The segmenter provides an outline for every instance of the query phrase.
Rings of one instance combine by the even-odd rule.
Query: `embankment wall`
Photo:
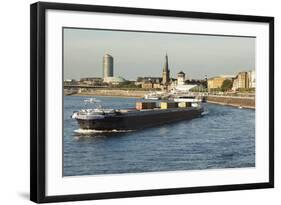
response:
[[[225,105],[233,106],[237,107],[241,107],[255,109],[255,98],[253,97],[246,97],[228,96],[208,96],[207,98],[207,102],[210,103]]]
[[[127,97],[140,97],[140,98],[144,97],[144,95],[148,93],[148,91],[136,90],[131,90],[109,89],[98,89],[90,91],[86,92],[83,92],[75,94],[76,95],[85,96],[83,95],[88,96],[89,94],[89,96],[93,95],[94,96],[110,96]]]

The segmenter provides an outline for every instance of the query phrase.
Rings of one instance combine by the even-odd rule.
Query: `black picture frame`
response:
[[[238,190],[268,188],[274,188],[274,18],[272,17],[209,13],[151,9],[118,7],[90,5],[75,4],[55,3],[39,2],[31,5],[30,10],[30,200],[38,203],[53,202],[102,199],[146,196],[208,192]],[[47,9],[74,11],[79,11],[122,14],[152,16],[172,17],[221,20],[237,21],[258,22],[267,23],[269,27],[269,106],[269,176],[269,181],[261,183],[237,184],[198,187],[178,188],[151,190],[125,191],[119,192],[96,193],[68,195],[52,196],[46,196],[46,164],[46,135],[45,121],[46,111],[46,102],[45,91],[46,87],[45,76],[46,71],[45,65],[46,61],[45,57],[46,13]]]

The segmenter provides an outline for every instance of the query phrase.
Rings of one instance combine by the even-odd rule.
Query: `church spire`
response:
[[[168,57],[167,52],[165,58],[165,63],[163,67],[162,82],[162,84],[167,85],[169,84],[170,80],[170,72],[168,62]]]
[[[165,63],[163,68],[163,72],[168,72],[169,70],[168,61],[168,57],[167,52],[165,58]]]

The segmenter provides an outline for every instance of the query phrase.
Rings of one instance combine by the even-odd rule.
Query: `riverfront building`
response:
[[[249,88],[255,88],[256,86],[256,79],[255,70],[252,70],[248,72],[248,77],[249,81],[248,79],[249,83]]]
[[[239,72],[237,76],[238,82],[238,88],[249,88],[248,73],[246,72]]]
[[[152,89],[159,89],[161,88],[161,84],[162,78],[160,77],[138,77],[136,83],[135,81],[135,85],[139,85],[143,88],[148,89],[154,88]]]
[[[185,83],[185,73],[181,71],[181,73],[180,71],[177,75],[177,85],[184,85]]]
[[[77,85],[80,83],[74,79],[66,79],[68,80],[64,80],[64,85]]]
[[[223,76],[219,76],[213,77],[208,79],[207,82],[208,91],[212,91],[210,90],[215,89],[221,88],[222,84],[223,84],[224,80],[229,80],[233,81],[231,80],[236,76],[226,75],[221,75]]]
[[[114,64],[113,57],[111,55],[107,54],[105,54],[103,58],[103,82],[108,84],[111,85],[118,85],[123,83],[127,81],[123,77],[119,76],[114,76],[113,67],[113,62]]]
[[[162,80],[162,78],[160,77],[138,77],[136,82],[141,84],[142,82],[151,81],[153,83],[159,83],[160,84]]]
[[[103,79],[98,77],[88,77],[84,78],[81,78],[79,82],[80,82],[80,84],[95,85],[101,85],[103,83]]]
[[[103,58],[103,78],[111,77],[115,76],[113,74],[113,57],[111,55],[107,54],[105,54]]]
[[[112,77],[105,77],[103,80],[104,83],[113,84],[111,85],[116,85],[121,84],[127,81],[127,79],[126,81],[123,77],[119,76],[114,76]]]
[[[250,70],[252,71],[244,72],[239,72],[233,81],[233,83],[232,90],[235,91],[241,88],[244,89],[248,89],[248,88],[252,89],[256,87],[256,83],[255,70]]]
[[[235,78],[233,81],[232,90],[235,91],[239,89],[239,85],[238,78]]]

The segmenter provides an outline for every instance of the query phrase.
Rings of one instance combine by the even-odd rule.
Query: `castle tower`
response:
[[[163,68],[162,79],[162,84],[164,85],[168,85],[170,81],[170,72],[168,64],[168,56],[166,53],[165,59],[165,63]]]
[[[182,71],[178,73],[177,76],[177,84],[180,85],[184,85],[185,83],[185,73]]]

